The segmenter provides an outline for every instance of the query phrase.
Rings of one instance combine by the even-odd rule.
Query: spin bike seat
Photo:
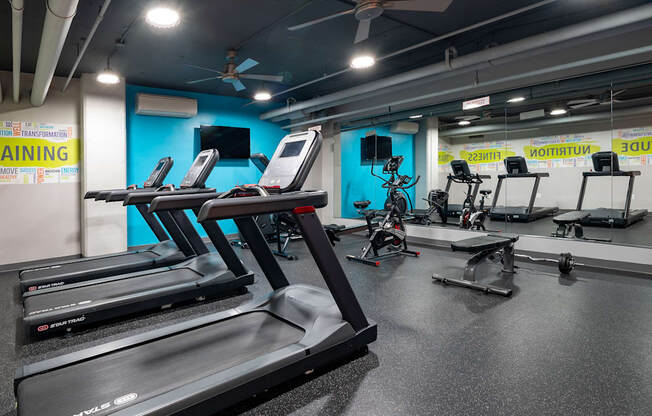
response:
[[[353,204],[356,209],[364,209],[368,207],[371,203],[371,201],[369,200],[365,200],[363,201],[354,201]]]
[[[488,195],[492,193],[492,190],[480,190],[479,192],[480,194],[485,196]]]
[[[580,221],[589,217],[591,212],[585,211],[572,211],[556,216],[552,219],[555,224],[564,225],[576,223]]]

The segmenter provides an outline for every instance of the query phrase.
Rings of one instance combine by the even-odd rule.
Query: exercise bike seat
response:
[[[453,251],[458,251],[471,253],[475,253],[486,250],[497,250],[510,245],[519,240],[519,234],[501,233],[499,234],[490,234],[457,241],[451,243],[451,247]]]
[[[356,209],[364,209],[368,207],[371,203],[371,201],[369,200],[365,200],[363,201],[354,201],[353,204]]]
[[[576,223],[582,220],[587,218],[591,215],[589,211],[571,211],[566,213],[558,215],[553,218],[553,221],[555,224],[564,225]]]
[[[486,196],[492,193],[492,190],[481,190],[478,192],[482,195]]]

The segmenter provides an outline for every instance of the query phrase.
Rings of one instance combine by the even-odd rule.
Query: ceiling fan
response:
[[[341,16],[353,14],[358,21],[359,21],[354,43],[358,43],[367,39],[369,36],[371,21],[380,16],[386,10],[418,11],[435,12],[442,12],[446,10],[453,0],[355,0],[357,4],[354,8],[337,13],[287,28],[292,31],[305,28]]]
[[[591,97],[584,99],[577,99],[568,101],[568,107],[571,109],[577,109],[589,107],[599,105],[607,105],[611,104],[611,99],[626,91],[624,90],[617,91],[612,94],[606,93],[596,97]],[[614,104],[622,101],[614,98],[613,100]]]
[[[248,58],[236,66],[235,61],[237,57],[237,51],[232,49],[227,52],[225,68],[222,72],[214,69],[196,65],[184,64],[190,67],[212,72],[218,74],[217,76],[189,81],[185,84],[193,84],[211,80],[220,79],[224,82],[232,85],[236,91],[241,91],[247,88],[240,79],[250,79],[281,83],[283,80],[283,76],[277,75],[243,74],[243,73],[259,64],[255,59]]]

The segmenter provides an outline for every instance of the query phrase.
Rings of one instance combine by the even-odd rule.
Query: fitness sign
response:
[[[0,121],[0,184],[29,184],[52,183],[68,183],[79,182],[79,148],[78,129],[76,125],[69,125],[46,123],[11,121]]]

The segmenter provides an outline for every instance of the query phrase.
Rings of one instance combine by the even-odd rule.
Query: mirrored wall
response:
[[[389,156],[401,156],[398,175],[405,175],[406,185],[399,190],[408,222],[426,227],[454,227],[464,229],[506,232],[550,238],[569,238],[582,241],[642,246],[652,246],[652,218],[646,216],[652,206],[652,81],[621,77],[594,76],[514,89],[482,97],[471,96],[454,103],[406,111],[373,120],[375,125],[364,125],[364,121],[343,125],[340,137],[340,211],[343,218],[363,218],[368,211],[388,209],[388,185],[379,176],[390,181],[392,172],[382,170]]]

